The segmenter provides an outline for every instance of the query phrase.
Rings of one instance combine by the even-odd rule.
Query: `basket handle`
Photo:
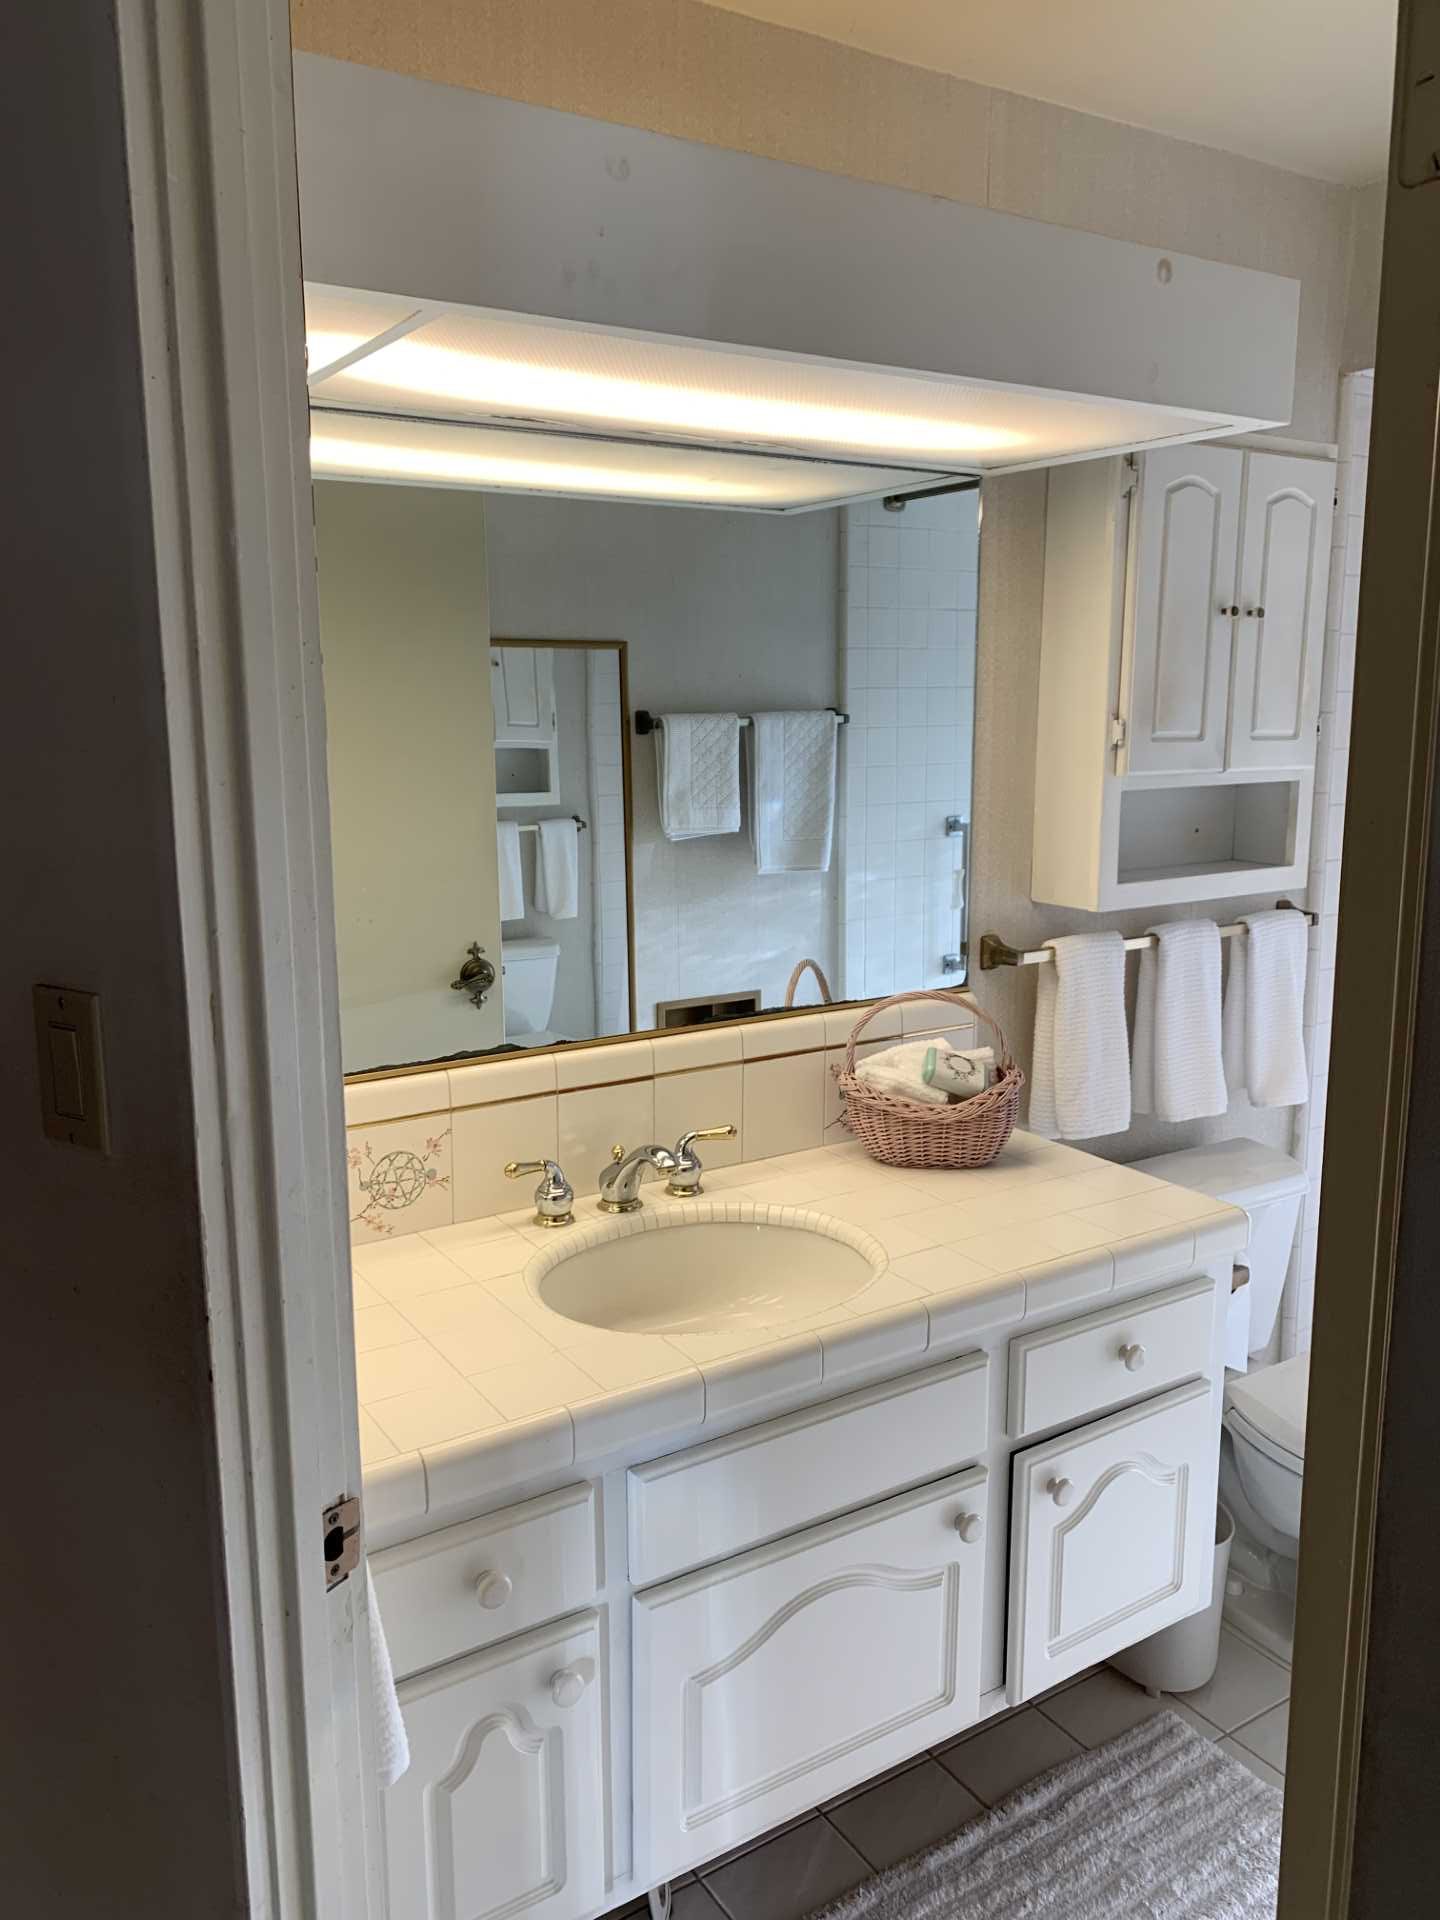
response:
[[[848,1041],[844,1071],[848,1075],[854,1072],[856,1044],[869,1022],[879,1014],[895,1006],[928,1000],[962,1009],[968,1015],[977,1016],[989,1028],[997,1043],[1002,1068],[1010,1066],[1013,1061],[1005,1034],[997,1022],[974,1000],[957,989],[932,989],[908,991],[886,997],[865,1011],[852,1029]]]

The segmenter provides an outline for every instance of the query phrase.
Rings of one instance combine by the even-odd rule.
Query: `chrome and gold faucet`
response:
[[[535,1224],[549,1228],[563,1227],[573,1223],[573,1190],[560,1166],[553,1159],[543,1158],[538,1160],[506,1162],[503,1170],[507,1178],[516,1179],[532,1173],[540,1173],[542,1177],[534,1195],[536,1207]]]
[[[638,1190],[649,1170],[667,1176],[666,1192],[676,1198],[688,1198],[700,1194],[703,1166],[693,1147],[697,1140],[733,1138],[737,1129],[729,1124],[718,1127],[692,1130],[681,1137],[673,1150],[653,1143],[626,1152],[619,1144],[612,1149],[612,1162],[600,1174],[598,1209],[615,1214],[635,1212],[643,1204]]]

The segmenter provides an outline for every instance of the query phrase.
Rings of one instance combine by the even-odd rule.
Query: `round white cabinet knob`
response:
[[[593,1659],[585,1658],[558,1670],[552,1675],[549,1685],[552,1699],[556,1707],[563,1709],[571,1708],[579,1702],[594,1676],[595,1666]]]
[[[961,1512],[955,1519],[954,1526],[959,1538],[966,1544],[974,1544],[983,1537],[983,1522],[980,1515],[968,1512]]]
[[[475,1585],[476,1598],[482,1608],[493,1611],[502,1608],[511,1598],[513,1591],[513,1583],[509,1576],[497,1571],[486,1571],[477,1578]]]
[[[1072,1482],[1062,1477],[1052,1477],[1047,1481],[1045,1491],[1049,1493],[1057,1507],[1064,1508],[1070,1505],[1074,1499],[1075,1489]]]
[[[1127,1370],[1133,1373],[1143,1369],[1147,1361],[1146,1349],[1141,1343],[1124,1343],[1119,1349],[1119,1355]]]

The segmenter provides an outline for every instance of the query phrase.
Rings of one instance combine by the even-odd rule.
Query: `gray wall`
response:
[[[8,283],[29,293],[0,303],[0,358],[7,371],[7,495],[0,533],[6,695],[0,706],[0,841],[7,886],[0,968],[0,1116],[5,1372],[0,1437],[5,1463],[5,1574],[0,1586],[4,1732],[0,1751],[0,1903],[15,1916],[211,1920],[242,1911],[229,1679],[184,998],[113,10],[99,6],[15,8],[7,17],[7,101],[0,123],[0,231]],[[30,984],[67,983],[102,993],[113,1146],[107,1159],[41,1136]]]
[[[838,699],[839,515],[831,510],[786,517],[488,494],[486,508],[493,631],[506,637],[620,639],[627,641],[631,708],[652,710],[801,708],[831,705]],[[655,999],[758,987],[775,1006],[794,962],[808,952],[834,970],[838,867],[825,874],[757,875],[747,833],[674,845],[659,832],[654,740],[632,738],[638,1024],[651,1026]]]

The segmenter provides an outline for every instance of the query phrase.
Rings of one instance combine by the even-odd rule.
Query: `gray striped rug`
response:
[[[1275,1920],[1283,1796],[1168,1711],[1162,1712],[1096,1750],[1076,1757],[1024,1786],[948,1839],[857,1887],[825,1910],[825,1920]]]

